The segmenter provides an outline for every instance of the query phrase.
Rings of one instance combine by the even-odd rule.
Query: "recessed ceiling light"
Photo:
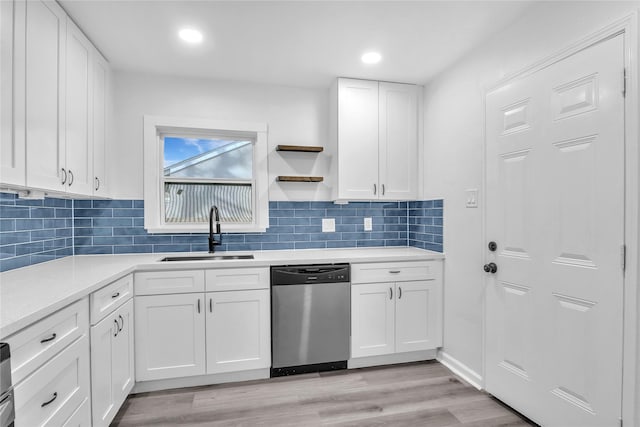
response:
[[[203,36],[201,32],[195,29],[191,28],[184,28],[178,32],[180,38],[184,41],[188,43],[195,44],[202,42]]]
[[[375,64],[379,62],[382,58],[381,54],[377,52],[368,52],[364,54],[363,54],[361,58],[362,62],[366,64]]]

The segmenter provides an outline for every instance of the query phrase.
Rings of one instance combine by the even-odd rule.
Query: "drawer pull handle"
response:
[[[397,288],[399,289],[399,292],[398,299],[401,299],[402,295],[402,289],[401,287]]]
[[[117,336],[119,332],[119,327],[118,320],[116,319],[114,319],[115,326],[114,337],[118,337]]]
[[[117,292],[111,296],[112,300],[114,298],[117,298],[120,294],[121,293]]]
[[[48,405],[52,403],[52,402],[56,400],[58,395],[56,391],[55,393],[54,391],[53,396],[50,400],[45,402],[41,404],[41,408],[42,406],[43,408]]]
[[[213,312],[212,307],[212,298],[210,298],[209,306],[211,314]]]
[[[199,313],[201,312],[200,303],[200,299],[198,299],[197,304],[197,312]]]
[[[389,290],[390,292],[390,300],[394,299],[393,298],[393,290],[390,286]]]
[[[53,333],[50,337],[43,339],[40,341],[42,345],[43,344],[49,342],[56,339],[57,335],[56,333]]]
[[[389,273],[392,274],[397,274],[401,272],[400,270],[390,270]]]
[[[119,314],[119,318],[121,322],[121,326],[120,324],[119,327],[118,332],[121,332],[123,328],[124,324],[124,320],[122,316],[120,315]]]

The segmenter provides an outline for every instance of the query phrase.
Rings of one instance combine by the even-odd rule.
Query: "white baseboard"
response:
[[[421,361],[436,359],[436,349],[432,350],[418,351],[376,356],[362,357],[348,360],[348,369],[367,367],[374,366]]]
[[[483,383],[482,376],[477,373],[444,351],[440,350],[436,358],[440,363],[467,382],[479,390],[483,390],[482,383]]]
[[[132,394],[177,388],[192,387],[206,385],[246,381],[260,379],[265,379],[270,377],[270,368],[260,369],[227,373],[205,375],[199,376],[185,377],[170,379],[137,382],[132,390]]]

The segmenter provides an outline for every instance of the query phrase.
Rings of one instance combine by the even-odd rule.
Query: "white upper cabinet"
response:
[[[65,167],[64,108],[65,62],[66,16],[63,10],[53,1],[26,1],[26,14],[23,18],[26,23],[26,41],[24,46],[26,59],[24,87],[15,87],[17,97],[24,96],[25,110],[24,124],[26,149],[27,186],[34,188],[60,191],[64,191],[67,180]]]
[[[379,86],[379,149],[378,167],[381,199],[408,200],[417,198],[418,169],[418,114],[417,109],[418,103],[417,86],[413,85],[381,82]]]
[[[71,20],[67,18],[66,45],[66,83],[65,88],[66,112],[65,116],[66,120],[65,128],[66,138],[66,161],[67,183],[69,191],[74,193],[93,194],[93,156],[92,135],[90,135],[90,106],[92,106],[92,73],[91,60],[93,46]]]
[[[338,79],[338,199],[358,200],[363,199],[378,199],[378,82],[361,80]]]
[[[109,192],[108,181],[106,174],[109,154],[107,150],[108,132],[109,97],[111,84],[111,79],[110,69],[106,61],[99,53],[94,52],[93,71],[92,121],[93,155],[93,194],[100,196],[108,196]]]
[[[96,49],[56,2],[44,0],[27,1],[4,1],[0,3],[1,35],[0,117],[2,125],[0,132],[0,183],[12,187],[24,187],[58,193],[64,192],[88,196],[97,195],[106,196],[105,162],[107,161],[108,105],[110,82],[108,65]]]
[[[409,200],[417,198],[418,166],[418,87],[414,85],[339,78],[332,94],[336,99],[331,104],[337,106],[337,112],[331,113],[332,127],[332,134],[337,141],[337,171],[334,188],[334,200]]]
[[[16,32],[20,33],[14,22],[14,11],[18,8],[25,8],[24,2],[15,6],[14,1],[1,1],[0,6],[0,183],[21,186],[25,186],[25,149],[24,138],[16,138],[13,125],[14,117],[13,109],[14,73],[13,59],[16,52],[15,43],[24,43],[24,37],[18,40],[14,39]],[[23,63],[23,61],[16,61],[16,66]],[[22,29],[24,22],[17,24]],[[24,16],[23,11],[20,15]]]

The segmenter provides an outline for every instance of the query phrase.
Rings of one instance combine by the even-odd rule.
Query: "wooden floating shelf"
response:
[[[301,152],[311,152],[315,153],[322,152],[324,148],[320,146],[309,146],[287,145],[279,145],[276,147],[276,151],[280,151]]]
[[[303,176],[278,176],[276,181],[285,182],[322,182],[324,177]]]

